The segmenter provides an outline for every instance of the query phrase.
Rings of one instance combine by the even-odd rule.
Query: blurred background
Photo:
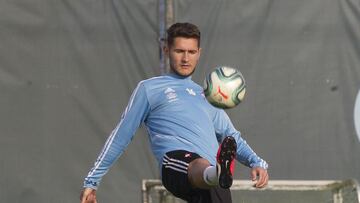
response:
[[[202,57],[192,80],[201,85],[206,74],[219,65],[226,65],[238,68],[243,74],[247,83],[247,92],[244,102],[235,108],[227,111],[236,127],[256,152],[268,162],[271,179],[284,180],[327,180],[360,179],[360,98],[359,94],[360,84],[360,4],[358,0],[242,0],[236,1],[226,0],[134,0],[130,1],[120,0],[2,0],[0,4],[0,170],[0,198],[2,202],[55,203],[78,202],[83,180],[91,167],[108,136],[118,122],[132,92],[140,80],[165,73],[160,46],[164,31],[170,22],[190,22],[198,25],[202,33]],[[157,164],[148,146],[148,138],[144,129],[140,128],[128,148],[104,178],[98,192],[99,202],[141,202],[141,180],[145,178],[159,178]],[[238,164],[234,178],[249,180],[249,169]]]

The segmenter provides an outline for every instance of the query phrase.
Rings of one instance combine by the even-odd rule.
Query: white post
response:
[[[342,194],[341,189],[338,189],[334,192],[333,197],[333,202],[336,203],[343,203]]]

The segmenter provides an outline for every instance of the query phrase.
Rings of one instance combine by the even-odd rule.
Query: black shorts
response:
[[[175,196],[184,200],[190,203],[232,203],[230,189],[223,189],[219,187],[214,187],[210,189],[201,189],[193,188],[190,183],[188,179],[188,173],[187,171],[189,163],[194,160],[201,157],[195,153],[182,150],[178,150],[172,151],[166,153],[163,159],[162,168],[162,181],[165,188]]]

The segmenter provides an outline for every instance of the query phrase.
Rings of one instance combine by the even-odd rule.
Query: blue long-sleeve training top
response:
[[[205,98],[202,87],[191,80],[191,77],[183,77],[173,74],[163,76],[155,77],[139,82],[131,97],[127,106],[121,117],[120,121],[108,138],[93,167],[88,174],[84,182],[84,187],[97,189],[102,178],[117,159],[124,151],[136,132],[140,125],[144,123],[147,128],[152,151],[159,163],[162,163],[162,159],[165,153],[174,150],[185,150],[197,153],[202,157],[208,160],[212,165],[216,165],[216,155],[220,141],[226,136],[233,136],[238,144],[236,159],[240,162],[249,167],[261,167],[267,169],[268,164],[255,153],[241,136],[240,132],[236,130],[225,111],[212,106]]]

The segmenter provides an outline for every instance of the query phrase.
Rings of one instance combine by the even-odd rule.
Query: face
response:
[[[169,57],[170,68],[173,73],[186,77],[189,76],[194,72],[200,56],[201,48],[198,47],[198,43],[197,39],[191,38],[176,37],[171,47],[165,49]]]

